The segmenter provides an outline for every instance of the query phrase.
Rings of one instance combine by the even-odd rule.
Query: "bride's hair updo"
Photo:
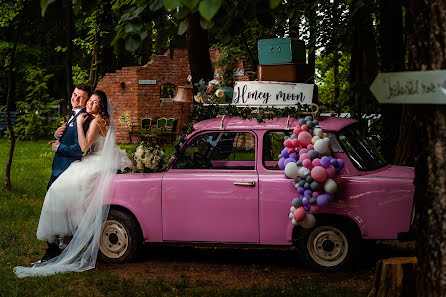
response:
[[[100,90],[95,90],[93,94],[98,96],[100,100],[99,108],[99,112],[98,112],[103,119],[108,122],[110,116],[109,115],[107,109],[108,108],[107,103],[107,98],[106,93]]]

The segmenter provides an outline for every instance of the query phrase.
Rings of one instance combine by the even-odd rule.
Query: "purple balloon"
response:
[[[343,160],[341,159],[337,159],[338,168],[341,169],[345,166],[343,165],[345,165]]]
[[[325,193],[325,195],[326,195],[329,202],[333,201],[335,197],[334,195],[329,193]]]
[[[320,161],[322,167],[327,168],[330,166],[330,158],[325,156],[321,158]]]
[[[293,153],[289,154],[289,158],[294,158],[292,159],[297,160],[297,155],[294,151]]]
[[[305,206],[309,204],[309,199],[307,197],[303,197],[302,200],[302,204]]]
[[[283,157],[279,159],[278,164],[279,167],[282,171],[285,167],[284,163],[285,159],[285,158]]]
[[[303,194],[305,190],[303,187],[299,187],[298,186],[297,191],[299,194]]]
[[[310,207],[307,205],[303,206],[303,207],[306,212],[310,212]]]
[[[288,148],[284,148],[281,152],[282,157],[287,158],[289,157]]]
[[[330,160],[330,165],[334,165],[332,166],[337,167],[338,166],[337,161],[337,160],[333,158],[331,159]]]
[[[318,206],[319,205],[321,207],[327,206],[329,201],[328,198],[329,197],[325,194],[321,194],[323,195],[319,195],[316,200]]]
[[[286,159],[285,159],[284,163],[284,167],[289,163],[291,162],[296,163],[296,160],[292,158],[288,158]]]
[[[310,190],[305,190],[304,193],[305,196],[312,196],[312,191]]]

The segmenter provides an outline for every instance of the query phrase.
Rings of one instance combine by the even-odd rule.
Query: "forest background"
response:
[[[329,111],[349,113],[362,122],[363,133],[370,138],[389,162],[403,164],[407,164],[411,153],[401,149],[395,150],[400,127],[402,105],[379,105],[368,88],[379,71],[402,71],[406,69],[405,24],[404,16],[406,5],[403,0],[389,1],[354,0],[308,1],[251,0],[245,1],[204,0],[159,0],[149,1],[133,0],[93,1],[71,0],[31,0],[9,1],[3,0],[0,11],[0,111],[6,109],[10,93],[10,111],[18,111],[18,116],[14,130],[19,139],[36,139],[49,137],[59,123],[56,105],[60,103],[60,116],[66,115],[69,108],[69,100],[73,85],[83,82],[95,86],[104,74],[126,66],[143,65],[154,55],[178,48],[189,49],[192,76],[195,82],[202,78],[209,80],[213,78],[209,54],[205,52],[209,47],[218,48],[222,54],[219,64],[223,69],[223,84],[232,85],[233,67],[238,59],[242,60],[248,73],[254,73],[257,66],[257,40],[270,38],[293,37],[306,41],[308,62],[315,70],[315,81],[319,88],[319,100]],[[11,69],[13,77],[8,90],[8,79]]]

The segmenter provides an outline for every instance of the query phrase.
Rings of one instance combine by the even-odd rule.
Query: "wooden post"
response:
[[[374,285],[368,297],[417,297],[416,284],[416,267],[418,262],[416,257],[398,257],[396,258],[385,259],[378,261],[375,272]]]

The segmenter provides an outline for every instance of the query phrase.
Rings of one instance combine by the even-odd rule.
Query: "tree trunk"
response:
[[[201,28],[200,23],[200,15],[197,13],[193,15],[188,28],[186,32],[186,36],[190,69],[192,77],[193,83],[196,83],[202,79],[206,82],[213,79],[213,73],[209,50],[208,35],[208,31]],[[196,91],[194,85],[194,91]]]
[[[416,137],[415,207],[416,254],[419,262],[417,273],[417,297],[427,297],[446,296],[446,185],[446,105],[416,105],[415,109]],[[446,68],[446,17],[446,2],[442,0],[409,0],[407,12],[408,20],[408,36],[409,70],[437,70]]]
[[[317,36],[316,19],[317,17],[315,9],[311,6],[309,10],[309,14],[307,18],[309,23],[309,39],[310,41],[308,53],[308,63],[311,69],[312,73],[312,79],[309,83],[314,83],[315,81],[315,77],[316,47],[316,34]]]
[[[379,11],[380,23],[379,32],[380,30],[380,44],[381,72],[393,72],[404,71],[405,61],[405,48],[404,42],[402,0],[395,0],[391,1],[385,0],[380,0],[380,7]],[[381,107],[384,127],[382,135],[383,139],[381,143],[381,152],[384,158],[390,162],[398,160],[399,164],[406,164],[404,158],[408,160],[410,153],[406,150],[414,146],[407,143],[410,138],[404,137],[407,133],[411,126],[410,121],[411,117],[404,118],[404,124],[401,122],[402,104],[383,104]],[[398,140],[397,150],[395,150],[395,140]]]
[[[100,17],[100,10],[99,8],[101,4],[99,2],[97,5],[95,20],[95,31],[94,38],[93,51],[90,66],[89,79],[88,81],[93,91],[96,88],[98,77],[99,52],[99,28],[101,24]]]
[[[337,102],[340,96],[340,92],[339,73],[339,54],[336,50],[333,54],[333,64],[334,92],[334,102]]]
[[[415,257],[400,257],[398,258],[391,258],[378,261],[375,272],[374,285],[371,292],[369,293],[368,297],[416,297],[416,287],[415,283],[417,260]]]
[[[62,101],[60,105],[61,111],[61,115],[64,116],[68,114],[68,110],[71,110],[71,102],[70,100],[73,89],[72,68],[72,31],[73,19],[72,0],[66,0],[66,5],[65,9],[66,15],[66,47],[67,49],[65,53],[66,61],[66,92],[67,96]]]
[[[15,34],[15,38],[11,52],[11,55],[8,72],[8,90],[6,102],[6,114],[7,126],[10,133],[10,148],[7,161],[5,173],[5,188],[11,191],[11,180],[10,175],[15,145],[15,136],[11,120],[10,113],[12,104],[14,89],[15,64],[16,50],[18,41],[19,31],[20,30],[16,30]]]

